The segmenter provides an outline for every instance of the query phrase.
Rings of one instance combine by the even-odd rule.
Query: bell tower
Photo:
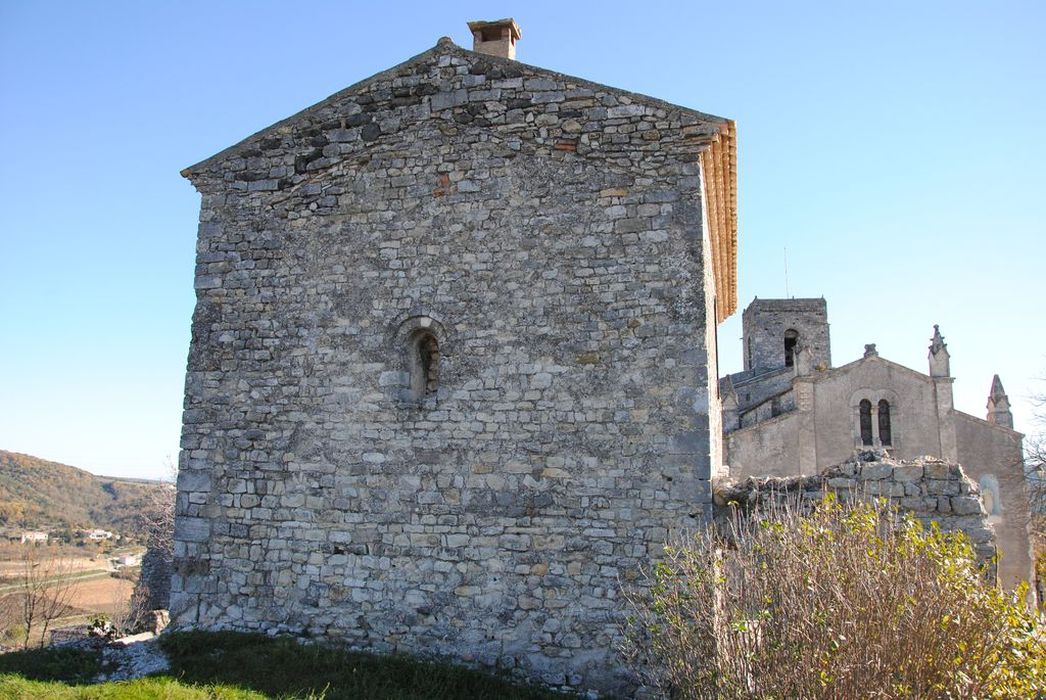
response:
[[[831,367],[829,328],[826,303],[823,298],[783,299],[756,299],[743,311],[744,370],[773,370],[796,366],[800,352],[804,355],[802,364],[811,370]]]

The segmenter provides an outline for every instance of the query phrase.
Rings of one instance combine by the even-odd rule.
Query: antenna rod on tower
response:
[[[785,291],[785,298],[789,298],[788,268],[787,251],[787,247],[784,247],[784,269]]]

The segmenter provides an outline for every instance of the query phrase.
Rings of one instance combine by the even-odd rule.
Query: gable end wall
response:
[[[714,130],[694,117],[465,52],[435,52],[302,115],[225,158],[212,159],[192,174],[203,198],[179,485],[172,614],[181,626],[290,632],[345,640],[358,647],[443,655],[511,668],[547,682],[615,690],[629,686],[614,650],[626,608],[618,593],[658,551],[670,527],[707,518],[720,434],[714,360],[714,285],[703,212],[700,141]],[[439,328],[439,389],[421,401],[410,398],[403,328]]]

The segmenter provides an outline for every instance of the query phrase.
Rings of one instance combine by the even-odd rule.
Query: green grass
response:
[[[258,692],[217,684],[195,686],[166,677],[148,678],[125,682],[108,683],[91,686],[75,686],[54,682],[31,681],[12,675],[0,675],[0,698],[15,700],[45,699],[52,700],[265,700],[268,696]]]
[[[563,700],[564,696],[539,688],[516,684],[496,676],[448,664],[424,662],[404,656],[383,656],[349,652],[319,644],[301,645],[291,638],[227,632],[189,632],[167,634],[160,640],[171,661],[171,670],[160,676],[128,682],[85,685],[98,671],[98,657],[96,653],[46,649],[0,655],[0,698],[112,699],[125,700],[190,700],[209,698],[217,700],[259,700],[263,698],[298,698],[318,700],[363,699],[419,699],[446,700],[458,698],[512,700]]]
[[[97,675],[100,670],[100,661],[98,652],[66,648],[43,648],[8,653],[0,655],[0,677],[6,678],[13,674],[27,679],[44,681],[84,682]]]

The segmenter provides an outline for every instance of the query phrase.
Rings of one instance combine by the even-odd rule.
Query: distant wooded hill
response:
[[[144,480],[101,477],[77,468],[23,454],[0,450],[0,528],[42,529],[94,527],[126,533],[139,530],[141,514],[155,507],[157,491],[170,486]]]

